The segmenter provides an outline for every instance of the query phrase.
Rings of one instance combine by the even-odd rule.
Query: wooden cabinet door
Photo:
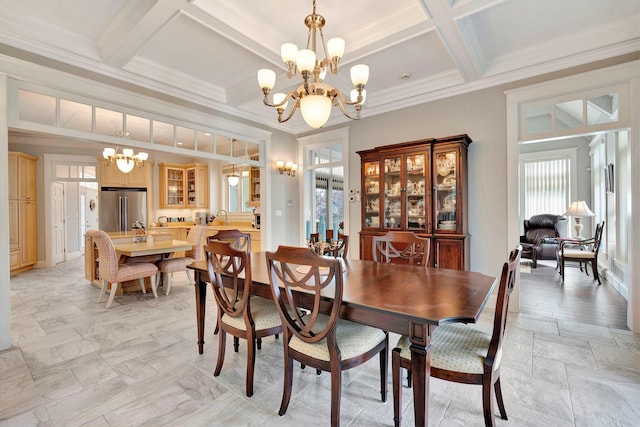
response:
[[[450,239],[436,237],[438,238],[434,238],[434,252],[431,256],[433,260],[433,267],[460,270],[467,270],[468,266],[465,257],[465,241],[469,239]]]
[[[125,175],[125,181],[126,187],[135,188],[147,188],[147,170],[149,166],[147,161],[142,166],[138,167],[138,166],[134,167],[132,171]]]
[[[19,157],[18,161],[19,181],[19,198],[22,200],[30,200],[35,201],[36,195],[35,169],[36,165],[35,160],[23,157]]]
[[[196,203],[195,207],[198,208],[208,209],[209,205],[209,175],[208,166],[204,165],[197,165],[195,169],[196,191]]]
[[[20,248],[20,219],[19,202],[16,200],[9,200],[9,235],[10,251],[18,251]]]
[[[20,201],[20,216],[22,223],[20,230],[21,262],[21,266],[34,265],[37,260],[37,256],[36,221],[36,205],[35,201]]]
[[[160,201],[159,202],[160,208],[184,208],[187,204],[187,200],[185,192],[185,185],[186,181],[185,174],[185,169],[181,167],[171,166],[163,164],[159,164]]]
[[[18,199],[18,180],[19,182],[18,173],[18,156],[14,153],[9,153],[8,158],[9,195],[9,199]]]
[[[99,187],[119,187],[123,186],[124,174],[119,170],[115,164],[108,165],[105,159],[100,159],[98,165]]]

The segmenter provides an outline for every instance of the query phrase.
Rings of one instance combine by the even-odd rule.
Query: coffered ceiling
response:
[[[312,10],[312,0],[0,0],[0,53],[26,59],[94,78],[136,88],[144,93],[155,92],[215,109],[295,134],[309,131],[298,112],[289,122],[279,125],[274,109],[264,106],[256,77],[258,68],[272,68],[278,73],[275,90],[287,91],[297,87],[299,79],[288,80],[280,56],[280,45],[286,41],[305,47],[307,34],[304,19]],[[317,0],[317,12],[326,18],[325,38],[341,37],[347,42],[341,72],[333,83],[347,93],[351,88],[348,70],[353,64],[364,63],[370,66],[367,101],[361,115],[366,117],[441,98],[633,52],[640,51],[640,1],[634,0]],[[346,121],[338,111],[334,111],[328,125]]]

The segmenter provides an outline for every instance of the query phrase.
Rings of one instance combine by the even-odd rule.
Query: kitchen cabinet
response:
[[[372,259],[372,237],[389,231],[414,233],[431,238],[430,266],[465,270],[469,268],[469,241],[467,207],[468,203],[467,166],[468,146],[472,141],[466,134],[442,138],[434,138],[384,146],[358,152],[361,158],[361,189],[362,229],[360,233],[360,258]]]
[[[193,164],[183,165],[177,164],[159,163],[160,198],[159,203],[160,208],[195,208],[208,209],[209,205],[209,181],[208,166],[203,164]]]
[[[139,188],[150,188],[151,174],[153,164],[150,160],[146,160],[142,166],[133,168],[130,173],[122,173],[115,164],[109,165],[104,158],[98,158],[98,178],[100,187]]]
[[[258,167],[251,166],[249,171],[250,183],[250,196],[249,205],[255,207],[260,207],[260,168]],[[254,160],[258,160],[260,156],[255,156],[250,159]]]
[[[9,178],[9,235],[10,257],[10,273],[12,274],[31,269],[37,260],[36,199],[36,164],[37,158],[22,153],[8,152]]]

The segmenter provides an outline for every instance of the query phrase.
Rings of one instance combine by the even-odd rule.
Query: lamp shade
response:
[[[135,165],[135,161],[133,159],[129,158],[119,158],[116,160],[116,164],[118,168],[118,169],[124,173],[128,173],[132,171]]]
[[[327,122],[331,113],[331,99],[322,95],[306,95],[300,101],[300,106],[302,115],[306,123],[313,128],[320,128]]]
[[[275,86],[276,75],[274,71],[269,69],[260,69],[258,72],[258,81],[261,88],[266,88],[270,90]]]
[[[591,217],[596,215],[590,210],[585,201],[578,200],[573,202],[567,211],[564,215],[574,217]]]

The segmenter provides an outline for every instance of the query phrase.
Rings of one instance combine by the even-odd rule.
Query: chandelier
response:
[[[111,165],[115,162],[119,170],[125,173],[131,172],[135,166],[141,167],[143,165],[144,161],[148,159],[148,153],[144,152],[140,152],[135,155],[133,150],[128,148],[122,149],[122,153],[118,153],[116,149],[107,147],[103,151],[103,157],[107,160],[107,164]]]
[[[235,187],[239,184],[240,177],[236,172],[235,168],[235,164],[232,164],[232,173],[227,175],[227,180],[229,185],[233,187]]]
[[[299,107],[306,123],[313,128],[320,128],[327,122],[331,113],[332,106],[337,106],[344,115],[351,119],[359,119],[361,108],[365,101],[366,93],[364,89],[369,77],[369,66],[361,64],[351,67],[350,73],[352,82],[355,88],[350,92],[350,100],[346,99],[342,92],[331,84],[324,82],[327,72],[332,83],[332,75],[337,75],[339,70],[339,63],[345,51],[345,41],[340,38],[332,38],[325,44],[322,28],[325,24],[325,17],[316,14],[316,1],[313,0],[313,12],[305,18],[305,24],[308,28],[307,47],[299,50],[294,43],[286,43],[281,46],[281,53],[282,59],[287,69],[287,77],[291,79],[300,71],[302,83],[298,88],[286,94],[282,93],[274,93],[272,101],[268,98],[275,84],[276,76],[275,71],[268,69],[262,69],[258,71],[258,81],[264,95],[263,101],[265,105],[276,108],[278,115],[278,121],[282,123],[288,121]],[[318,32],[324,55],[324,59],[319,59],[317,52],[317,38]],[[345,106],[353,106],[355,111],[351,115],[345,110]],[[293,103],[291,109],[285,114],[290,99]]]

